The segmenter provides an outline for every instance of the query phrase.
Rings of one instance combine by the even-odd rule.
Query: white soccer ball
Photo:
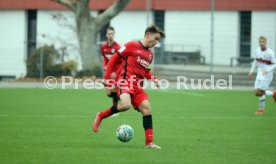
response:
[[[116,131],[116,137],[122,142],[126,142],[130,141],[133,137],[134,136],[134,132],[132,128],[133,127],[131,127],[128,125],[120,125]]]

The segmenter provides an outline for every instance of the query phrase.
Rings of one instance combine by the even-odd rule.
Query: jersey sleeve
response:
[[[131,53],[132,49],[132,43],[131,42],[126,44],[121,47],[120,48],[117,52],[117,53],[121,58],[125,59],[129,54],[130,51]]]
[[[251,67],[250,72],[251,73],[253,73],[255,69],[257,66],[256,59],[254,59],[254,60]]]
[[[108,63],[106,71],[104,77],[104,79],[110,79],[111,73],[113,72],[113,68],[117,65],[115,64],[119,62],[122,60],[118,54],[119,53],[114,53],[110,59]]]

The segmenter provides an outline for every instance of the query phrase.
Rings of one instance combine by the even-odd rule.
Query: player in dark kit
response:
[[[93,132],[98,132],[101,121],[115,113],[126,111],[130,108],[132,103],[134,109],[142,113],[143,119],[143,125],[145,132],[145,147],[155,149],[162,149],[153,142],[152,110],[151,109],[148,96],[142,88],[143,84],[142,80],[145,78],[153,80],[159,88],[159,83],[156,77],[152,76],[150,72],[150,65],[152,62],[154,54],[150,49],[156,45],[160,41],[161,37],[165,37],[165,33],[155,25],[153,25],[148,27],[145,31],[144,38],[140,41],[133,41],[128,43],[124,46],[118,50],[118,52],[114,54],[110,60],[106,71],[104,83],[107,83],[110,78],[112,70],[113,65],[118,61],[123,60],[123,68],[120,74],[117,84],[117,90],[120,100],[118,104],[111,107],[101,112],[97,113],[96,117],[92,126]]]
[[[113,54],[119,50],[120,49],[120,45],[114,40],[115,34],[115,30],[113,27],[109,26],[107,29],[106,33],[107,41],[101,45],[101,52],[103,59],[104,72],[105,72],[109,61]],[[106,92],[107,96],[113,98],[113,105],[117,105],[118,101],[118,96],[116,90],[116,89],[113,84],[113,87],[110,87],[112,86],[106,88]],[[111,78],[114,79],[118,78],[119,74],[121,70],[121,66],[122,62],[120,61],[118,61],[114,66],[112,69],[112,74]]]

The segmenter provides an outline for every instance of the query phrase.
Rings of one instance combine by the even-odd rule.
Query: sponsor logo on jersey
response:
[[[112,57],[112,54],[105,54],[106,58],[109,59]]]
[[[137,58],[137,63],[138,61],[141,65],[147,69],[150,64],[149,65],[149,61],[148,63],[145,59],[142,59],[139,55]]]

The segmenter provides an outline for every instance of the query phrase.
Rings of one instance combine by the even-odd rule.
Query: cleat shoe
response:
[[[154,149],[163,149],[161,147],[153,143],[148,143],[150,144],[145,145],[145,148]]]
[[[99,128],[100,125],[102,120],[100,116],[99,117],[100,112],[98,113],[97,113],[92,126],[92,130],[96,133],[98,132]]]
[[[260,115],[265,113],[265,110],[261,109],[257,110],[255,113],[256,115]]]
[[[276,102],[276,90],[275,92],[274,90],[273,95],[274,102]]]

